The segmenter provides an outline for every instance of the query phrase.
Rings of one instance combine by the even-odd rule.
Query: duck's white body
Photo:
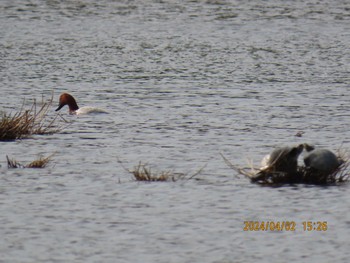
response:
[[[79,115],[91,114],[102,113],[108,113],[108,112],[102,109],[95,107],[88,106],[84,106],[73,112],[72,113],[72,114]]]
[[[60,110],[63,106],[68,105],[69,109],[69,113],[73,115],[93,114],[94,113],[106,113],[108,112],[104,110],[99,108],[88,106],[86,106],[79,108],[74,97],[67,93],[64,93],[60,95],[59,101],[59,105],[56,111]]]

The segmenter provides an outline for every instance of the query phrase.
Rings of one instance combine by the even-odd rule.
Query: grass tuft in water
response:
[[[6,155],[7,160],[8,168],[23,168],[23,165],[22,165],[15,160],[16,159],[11,159]]]
[[[135,169],[128,171],[134,176],[135,180],[140,181],[150,181],[148,182],[155,181],[168,181],[170,180],[175,181],[175,175],[170,171],[153,172],[151,168],[146,164],[142,164],[140,161],[138,165],[133,168]]]
[[[0,115],[0,141],[12,141],[18,139],[24,139],[36,134],[40,135],[49,134],[53,134],[62,130],[64,128],[56,124],[58,120],[58,114],[51,120],[48,119],[48,113],[52,110],[53,96],[46,103],[43,98],[41,103],[37,103],[35,100],[29,109],[24,110],[24,102],[20,111],[14,114],[9,114],[3,111]]]
[[[11,159],[6,155],[7,160],[8,168],[45,168],[50,161],[51,161],[53,154],[47,157],[42,157],[42,156],[37,159],[26,165],[23,165],[15,160],[16,159]]]
[[[181,180],[188,180],[192,179],[196,176],[201,173],[205,166],[192,175],[189,175],[184,173],[180,173],[172,171],[156,171],[152,170],[150,166],[146,163],[139,162],[132,170],[128,169],[123,166],[122,162],[118,159],[118,161],[127,172],[131,173],[136,181],[155,182],[162,182],[171,181],[175,182]]]

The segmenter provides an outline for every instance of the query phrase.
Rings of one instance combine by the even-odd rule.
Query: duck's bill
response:
[[[64,105],[59,105],[57,109],[54,111],[59,111]]]

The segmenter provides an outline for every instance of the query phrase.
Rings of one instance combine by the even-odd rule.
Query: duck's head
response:
[[[290,156],[296,157],[296,160],[301,153],[305,147],[305,144],[300,144],[300,145],[293,147],[290,152],[289,151]]]
[[[308,143],[304,143],[303,145],[305,150],[308,152],[313,151],[315,148],[315,146],[307,144]]]
[[[79,109],[79,108],[74,97],[67,93],[64,93],[60,95],[59,101],[59,105],[57,109],[54,111],[59,111],[60,109],[66,105],[68,105],[70,114],[71,113],[74,113],[75,111]]]

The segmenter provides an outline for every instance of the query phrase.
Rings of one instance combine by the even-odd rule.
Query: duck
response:
[[[298,172],[298,158],[305,146],[301,144],[296,146],[287,146],[275,148],[272,152],[264,157],[261,163],[262,165],[258,173],[251,177],[251,181],[254,182],[262,181],[266,180],[270,177],[275,173],[282,173],[283,175],[287,175],[290,181],[296,182],[300,180]]]
[[[304,144],[299,144],[301,145],[289,147],[291,146],[287,146],[281,147],[276,148],[268,155],[264,157],[261,164],[263,165],[262,169],[270,169],[270,170],[292,174],[297,172],[298,162],[298,158],[299,156],[302,152],[304,148]]]
[[[306,168],[310,169],[315,172],[328,175],[334,172],[342,163],[342,161],[331,151],[327,149],[316,149],[315,147],[305,143],[304,147],[307,153],[304,157],[304,163]]]
[[[75,99],[73,96],[67,93],[62,93],[59,98],[59,105],[57,109],[54,111],[58,111],[66,105],[68,105],[69,109],[69,114],[74,115],[78,115],[96,113],[107,113],[105,110],[94,107],[86,106],[79,108]]]

